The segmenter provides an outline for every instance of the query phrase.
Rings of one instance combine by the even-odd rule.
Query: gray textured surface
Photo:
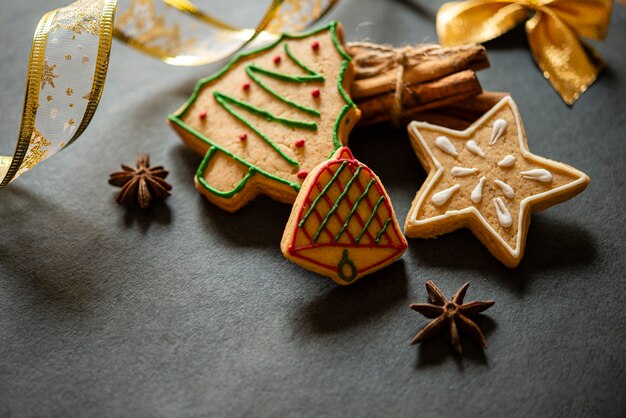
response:
[[[468,231],[459,231],[432,241],[412,240],[403,260],[345,289],[287,262],[280,254],[279,242],[290,208],[263,198],[232,216],[208,204],[193,188],[192,175],[200,159],[187,150],[165,123],[165,115],[186,100],[197,79],[218,68],[173,69],[116,43],[103,100],[90,128],[73,147],[35,169],[0,195],[0,416],[381,416],[623,416],[626,410],[625,375],[626,311],[623,304],[626,287],[624,235],[626,124],[626,7],[616,4],[607,41],[595,44],[611,67],[572,109],[565,106],[538,71],[527,48],[523,30],[517,30],[488,45],[492,68],[479,75],[486,89],[511,91],[522,112],[532,152],[570,164],[588,173],[593,182],[581,196],[533,217],[525,259],[515,271],[501,266]],[[472,281],[467,300],[493,298],[498,302],[480,322],[491,345],[484,354],[468,342],[465,357],[456,358],[443,336],[416,348],[407,342],[426,321],[406,307],[410,302],[426,300],[423,282],[432,277],[449,296],[466,280]],[[331,17],[343,21],[349,39],[399,43],[436,40],[433,20],[439,2],[425,1],[344,0]],[[62,1],[1,2],[0,119],[4,140],[12,138],[18,127],[29,39],[40,15]],[[373,168],[384,181],[402,222],[424,174],[408,144],[406,133],[381,127],[355,132],[350,140],[356,156]],[[137,151],[148,151],[169,169],[175,195],[146,214],[125,210],[114,203],[115,190],[105,180],[120,162],[132,162]],[[14,144],[8,140],[0,151],[10,152]]]

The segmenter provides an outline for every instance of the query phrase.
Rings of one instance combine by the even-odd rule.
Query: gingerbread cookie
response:
[[[416,196],[406,220],[405,232],[408,237],[430,238],[467,226],[486,246],[493,255],[509,267],[516,267],[522,259],[531,212],[542,210],[569,199],[584,190],[589,182],[588,176],[572,167],[531,154],[528,150],[525,133],[517,107],[511,97],[505,97],[466,130],[458,131],[422,122],[412,122],[408,128],[412,144],[422,164],[428,173],[428,177]]]
[[[212,202],[230,212],[239,209],[259,194],[265,194],[279,201],[290,203],[294,201],[308,172],[332,155],[335,150],[347,143],[348,134],[360,117],[360,113],[348,96],[354,73],[353,65],[342,46],[342,27],[334,22],[312,32],[295,35],[282,35],[278,41],[264,48],[240,55],[214,76],[200,81],[188,103],[169,118],[170,123],[189,147],[205,156],[196,174],[195,181],[197,189]]]
[[[359,278],[382,268],[399,258],[407,248],[407,243],[397,222],[390,199],[378,177],[366,166],[355,159],[348,148],[339,149],[330,160],[321,164],[312,171],[306,179],[294,205],[281,242],[281,250],[286,257],[303,267],[329,277],[339,284],[345,285],[353,283]]]

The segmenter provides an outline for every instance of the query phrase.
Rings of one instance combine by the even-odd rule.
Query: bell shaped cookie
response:
[[[340,285],[351,284],[361,277],[384,267],[398,259],[406,251],[407,243],[399,226],[390,200],[380,180],[372,170],[355,159],[349,149],[344,147],[339,149],[330,160],[319,165],[308,174],[294,205],[281,242],[281,249],[285,257],[305,268],[329,277]]]

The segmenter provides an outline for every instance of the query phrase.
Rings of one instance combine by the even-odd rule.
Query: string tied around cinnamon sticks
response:
[[[390,110],[390,114],[391,122],[394,127],[399,127],[401,121],[403,110],[403,96],[406,89],[404,77],[406,67],[411,65],[411,61],[425,56],[439,46],[432,45],[424,45],[417,48],[408,46],[397,48],[387,45],[364,42],[351,42],[350,47],[358,48],[365,52],[354,57],[355,63],[358,69],[356,78],[368,78],[378,76],[393,70],[396,66],[396,73],[394,85],[394,100]]]
[[[391,111],[391,125],[397,128],[400,126],[400,121],[402,114],[402,103],[404,88],[404,72],[408,61],[406,53],[406,48],[403,48],[395,52],[395,60],[398,66],[396,74],[396,82],[394,96],[394,102]]]

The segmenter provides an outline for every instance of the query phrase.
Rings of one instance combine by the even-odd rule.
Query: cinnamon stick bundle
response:
[[[397,123],[408,114],[414,114],[443,106],[478,95],[483,91],[474,72],[488,67],[489,63],[485,49],[481,46],[469,46],[450,48],[444,48],[438,45],[426,45],[408,46],[400,48],[361,42],[347,43],[347,50],[352,55],[356,68],[356,77],[351,89],[351,96],[362,112],[361,125],[366,125],[389,121]]]

